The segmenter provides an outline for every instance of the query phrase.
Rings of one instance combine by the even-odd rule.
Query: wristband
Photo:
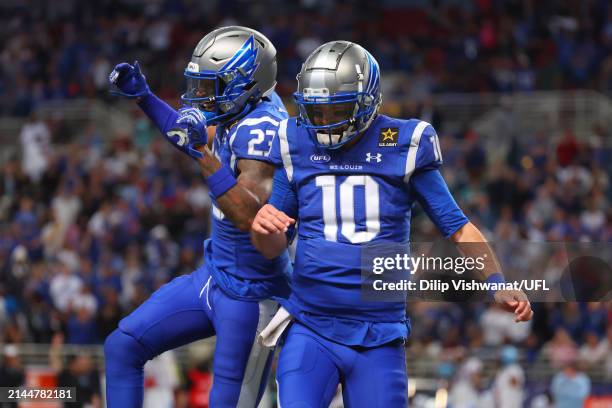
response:
[[[237,184],[237,181],[232,173],[228,167],[222,166],[221,168],[208,177],[206,179],[210,192],[213,198],[216,199],[222,195]]]
[[[501,284],[505,283],[505,279],[502,273],[497,272],[490,275],[486,278],[486,282],[490,284]],[[489,290],[489,293],[492,298],[498,290]]]

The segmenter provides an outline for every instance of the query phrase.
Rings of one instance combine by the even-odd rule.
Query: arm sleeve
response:
[[[154,94],[150,94],[139,101],[138,104],[143,111],[161,132],[165,135],[174,125],[179,116],[178,112]]]
[[[453,234],[469,221],[457,204],[451,194],[439,170],[435,169],[430,169],[426,170],[422,170],[410,178],[410,186],[420,204],[439,230],[446,238]]]
[[[277,168],[274,175],[272,192],[269,201],[269,203],[279,210],[282,211],[290,217],[297,220],[298,216],[298,202],[297,195],[293,186],[289,181],[286,173],[283,168]],[[288,242],[292,239],[295,234],[295,226],[291,226],[287,232]]]
[[[175,125],[179,116],[178,112],[154,94],[150,94],[140,100],[138,104],[143,111],[171,145],[182,152],[187,153],[187,144],[181,141],[187,141],[187,135],[184,129]],[[178,143],[176,139],[178,136]]]

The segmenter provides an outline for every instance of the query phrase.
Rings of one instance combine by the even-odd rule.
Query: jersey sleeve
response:
[[[277,168],[274,175],[273,182],[273,186],[270,198],[269,203],[292,218],[296,218],[298,214],[298,202],[296,193],[294,187],[288,179],[286,171],[284,168]]]
[[[410,185],[412,190],[415,194],[418,201],[433,222],[444,236],[448,238],[468,222],[468,219],[459,207],[449,191],[447,185],[438,169],[432,168],[431,169],[423,170],[412,176],[410,180]]]
[[[273,186],[270,198],[269,203],[279,210],[282,211],[290,217],[297,220],[298,214],[298,201],[296,192],[294,186],[288,179],[286,170],[281,167],[276,169],[273,180]],[[295,234],[295,226],[291,226],[287,232],[287,237],[290,242]]]
[[[276,166],[278,167],[282,167],[283,165],[281,150],[280,141],[278,136],[273,139],[268,158],[268,160]]]
[[[280,97],[276,92],[272,92],[268,97],[273,105],[275,106],[278,111],[279,116],[283,119],[288,119],[289,117],[288,113],[281,98]]]
[[[419,141],[416,155],[415,170],[416,173],[433,169],[438,169],[442,164],[442,157],[438,135],[432,126],[426,122],[420,122],[425,125]]]
[[[265,116],[260,118],[248,118],[238,125],[234,133],[231,134],[229,142],[233,157],[237,160],[243,159],[270,162],[269,155],[274,140],[277,136],[279,121],[276,117]]]
[[[291,151],[296,151],[290,147],[288,136],[288,128],[290,128],[289,119],[285,119],[279,124],[277,137],[274,138],[268,160],[276,166],[285,168],[287,177],[290,181],[292,180],[293,170]]]

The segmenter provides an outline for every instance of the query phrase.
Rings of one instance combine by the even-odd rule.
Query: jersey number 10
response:
[[[353,175],[347,177],[340,185],[338,190],[341,227],[340,231],[346,239],[355,244],[370,241],[380,232],[379,203],[379,185],[370,175]],[[329,241],[337,241],[338,221],[336,210],[336,176],[332,175],[316,176],[316,186],[322,188],[322,207],[325,239]],[[364,186],[365,196],[365,230],[357,231],[355,220],[355,199],[354,192],[356,186]]]

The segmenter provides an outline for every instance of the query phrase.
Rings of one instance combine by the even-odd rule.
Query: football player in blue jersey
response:
[[[361,266],[363,252],[367,246],[388,243],[409,245],[411,207],[417,200],[444,236],[457,243],[480,243],[490,259],[495,259],[484,237],[462,212],[451,195],[439,170],[442,160],[438,138],[432,126],[424,121],[395,119],[378,113],[381,98],[379,66],[371,54],[357,44],[344,41],[334,41],[318,47],[307,59],[298,75],[298,91],[294,95],[300,115],[282,122],[270,156],[279,163],[269,203],[261,208],[252,225],[252,238],[255,245],[266,257],[273,258],[284,252],[293,229],[297,227],[297,249],[289,298],[281,301],[283,306],[266,331],[275,340],[287,325],[285,342],[280,354],[277,372],[280,405],[284,407],[327,407],[341,382],[345,407],[405,407],[407,403],[407,378],[404,342],[411,331],[405,301],[364,301],[361,295]],[[494,300],[516,315],[517,322],[532,318],[531,306],[522,291],[503,291],[494,293]],[[496,262],[489,262],[486,279],[491,283],[504,281]],[[266,333],[262,340],[269,343]]]
[[[284,276],[290,267],[287,255],[282,252],[270,259],[265,258],[252,246],[248,232],[253,218],[270,193],[275,166],[269,162],[268,154],[279,123],[288,116],[280,100],[274,92],[276,81],[276,49],[266,37],[252,29],[234,26],[212,31],[199,42],[185,71],[187,92],[181,97],[186,106],[177,112],[151,92],[137,62],[117,64],[109,78],[119,95],[134,99],[172,145],[197,160],[214,203],[211,238],[204,243],[205,263],[190,275],[177,277],[159,289],[137,309],[119,323],[119,327],[105,340],[107,396],[109,407],[140,407],[143,399],[143,367],[146,361],[165,351],[204,338],[217,335],[213,366],[214,378],[210,399],[210,407],[256,407],[264,388],[272,353],[254,342],[257,332],[267,324],[278,307],[271,296],[286,296],[289,290]],[[216,126],[214,137],[208,141],[207,126]]]

